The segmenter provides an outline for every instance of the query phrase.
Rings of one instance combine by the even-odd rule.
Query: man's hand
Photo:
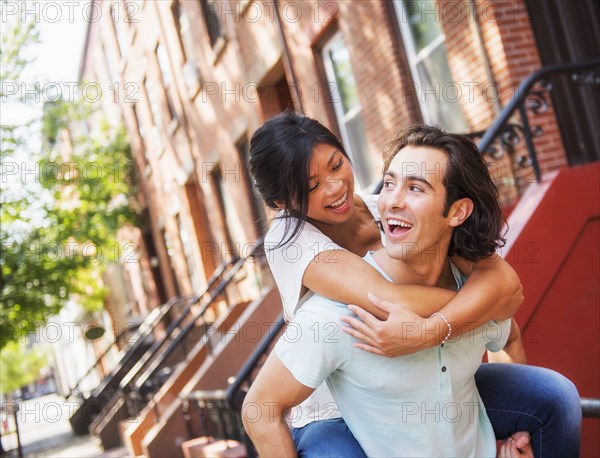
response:
[[[535,458],[532,449],[530,436],[528,432],[517,432],[504,441],[499,450],[498,454],[498,458]]]
[[[393,304],[369,293],[369,299],[373,305],[389,314],[387,320],[380,320],[359,306],[350,304],[348,308],[361,319],[348,316],[341,317],[341,320],[349,326],[341,329],[362,342],[354,344],[354,347],[376,354],[389,357],[394,357],[413,353],[428,347],[428,339],[435,339],[434,332],[425,332],[427,320],[399,304]]]

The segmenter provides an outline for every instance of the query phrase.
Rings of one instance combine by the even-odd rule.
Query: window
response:
[[[467,130],[467,126],[459,99],[450,71],[445,43],[445,38],[436,10],[435,0],[407,0],[403,1],[395,0],[394,3],[408,59],[423,117],[426,123],[441,125],[444,129],[454,132],[463,132]]]
[[[201,2],[203,18],[206,25],[207,30],[209,37],[211,47],[214,47],[218,40],[222,35],[222,33],[220,21],[218,8],[216,2],[213,0],[202,0]]]
[[[169,260],[168,267],[168,272],[172,279],[174,290],[175,295],[179,296],[181,292],[174,264],[175,251],[172,240],[167,232],[164,228],[161,232],[163,237],[166,252]]]
[[[158,44],[155,51],[159,67],[167,105],[169,113],[170,120],[176,120],[176,113],[173,102],[171,93],[173,89],[172,80],[168,57],[165,48],[160,44]]]
[[[134,103],[130,106],[132,106],[132,112],[135,124],[135,126],[142,140],[146,132],[144,126],[140,120],[138,112],[138,103]]]
[[[147,229],[142,232],[144,246],[148,255],[152,278],[156,288],[159,304],[165,303],[168,300],[159,267],[160,261],[151,231]],[[148,210],[144,210],[144,216],[143,221],[150,221],[149,213]]]
[[[132,113],[135,125],[141,142],[141,146],[143,150],[144,166],[145,168],[144,173],[149,172],[150,170],[150,165],[148,152],[145,145],[145,137],[147,133],[143,123],[140,118],[138,110],[138,103],[134,103],[131,105],[132,109]]]
[[[120,22],[122,22],[122,16],[119,3],[113,3],[110,8],[110,13],[114,32],[115,32],[117,43],[121,57],[125,58],[127,51],[127,44],[126,40],[125,33]]]
[[[234,245],[230,230],[236,228],[233,226],[228,224],[228,214],[226,202],[226,191],[224,185],[225,182],[219,164],[214,163],[209,175],[211,186],[215,196],[219,214],[218,217],[213,219],[213,223],[217,226],[221,226],[219,231],[224,237],[224,245],[222,251],[222,257],[221,262],[227,258],[238,257],[239,255],[234,249]]]
[[[191,30],[189,16],[184,6],[177,0],[175,0],[171,8],[176,28],[178,31],[180,46],[182,50],[184,63],[182,73],[189,94],[192,98],[200,89],[200,75],[195,50],[194,39]]]
[[[197,270],[193,255],[191,241],[182,220],[180,212],[176,216],[180,239],[187,265],[188,273],[193,291],[198,292],[202,286],[200,283],[200,278],[197,273]]]
[[[156,93],[153,85],[148,78],[144,78],[144,86],[150,107],[152,115],[152,119],[154,126],[162,126],[162,119],[159,107],[156,96]]]
[[[333,106],[341,133],[343,144],[353,163],[360,187],[368,187],[375,179],[367,154],[367,148],[366,139],[362,116],[362,109],[359,99],[355,80],[351,65],[348,51],[339,32],[337,32],[324,46],[322,52],[326,74],[331,94]]]

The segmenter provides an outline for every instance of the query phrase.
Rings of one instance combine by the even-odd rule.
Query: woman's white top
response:
[[[278,246],[281,241],[287,240],[286,227],[286,219],[284,211],[280,211],[277,215],[265,237],[265,251],[270,268],[280,293],[286,321],[291,321],[299,307],[314,293],[309,291],[301,297],[302,281],[305,270],[310,263],[318,254],[329,250],[344,249],[324,234],[311,223],[306,222],[296,238],[285,244]],[[309,398],[288,413],[288,421],[292,427],[299,428],[313,421],[341,417],[336,404],[326,384],[322,383]],[[355,194],[364,202],[376,221],[381,220],[377,207],[378,195],[360,194]],[[296,218],[289,218],[288,225],[292,231],[296,222]],[[382,232],[382,243],[386,242]]]
[[[306,222],[296,238],[281,246],[277,246],[282,240],[287,240],[286,227],[286,219],[289,219],[288,224],[292,231],[297,218],[286,218],[284,211],[279,211],[265,237],[265,250],[269,265],[280,293],[286,321],[291,321],[298,307],[314,293],[310,291],[300,298],[302,287],[302,278],[307,267],[318,254],[328,250],[345,249],[334,242],[311,223]],[[356,195],[364,202],[376,221],[381,221],[377,206],[378,195],[359,194]],[[382,232],[382,243],[385,241]]]

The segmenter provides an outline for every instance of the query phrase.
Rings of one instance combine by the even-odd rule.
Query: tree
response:
[[[29,240],[33,241],[37,237],[26,233],[26,223],[23,216],[36,197],[31,191],[20,184],[16,176],[11,176],[17,167],[20,155],[27,151],[27,131],[31,123],[24,125],[7,124],[5,115],[0,124],[0,158],[2,170],[0,200],[0,235],[1,253],[0,262],[2,275],[1,279],[2,305],[0,309],[0,349],[10,340],[15,340],[17,336],[13,329],[19,327],[20,320],[13,313],[9,313],[4,293],[10,293],[10,287],[6,288],[12,269],[6,266],[17,265],[16,247],[20,243],[22,247],[29,246]],[[35,18],[27,16],[29,20],[23,21],[14,15],[13,20],[6,24],[6,28],[1,36],[0,59],[0,78],[3,83],[0,87],[0,97],[3,105],[16,100],[17,104],[28,102],[8,92],[7,87],[18,87],[22,84],[21,77],[30,60],[26,56],[27,49],[40,41]],[[36,311],[22,310],[20,304],[16,304],[12,311],[24,314],[26,320],[35,319]],[[7,2],[3,0],[1,7],[5,11]]]
[[[27,214],[24,204],[29,198],[10,201],[1,214],[1,225],[9,228],[16,225],[29,227],[25,234],[3,230],[1,237],[3,252],[1,261],[2,273],[2,297],[4,306],[0,312],[0,349],[9,342],[34,331],[59,311],[68,300],[75,299],[88,313],[102,309],[107,292],[102,282],[102,274],[110,263],[119,262],[121,250],[117,235],[119,227],[136,222],[135,199],[137,173],[124,129],[103,123],[94,135],[73,135],[71,124],[82,116],[89,116],[89,110],[83,104],[60,101],[45,110],[42,120],[42,131],[46,134],[43,144],[47,146],[40,154],[38,165],[41,188],[51,196],[50,202],[44,206],[43,214],[36,215],[42,224],[36,225]]]
[[[1,273],[0,288],[2,303],[0,310],[0,349],[43,326],[49,317],[57,314],[68,300],[76,300],[88,311],[101,310],[106,292],[101,277],[108,263],[119,261],[120,248],[117,239],[117,231],[122,225],[135,223],[135,186],[137,174],[123,127],[100,123],[95,133],[78,135],[77,123],[95,114],[82,102],[58,101],[44,105],[44,114],[27,125],[1,124],[2,191],[0,195],[0,269]],[[3,82],[21,83],[20,78],[29,62],[24,51],[38,41],[34,19],[27,22],[15,21],[7,26],[2,36],[1,65],[0,70]],[[19,173],[22,157],[36,157],[37,174],[34,183],[24,182]],[[42,151],[33,151],[27,139],[33,131],[42,134]],[[9,96],[2,92],[2,104]],[[16,99],[19,104],[28,102]]]
[[[36,381],[42,368],[48,365],[47,355],[40,345],[29,348],[25,343],[13,341],[7,344],[0,353],[0,363],[2,368],[3,376],[0,385],[0,393],[7,394]]]

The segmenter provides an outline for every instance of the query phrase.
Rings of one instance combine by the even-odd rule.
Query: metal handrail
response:
[[[215,404],[225,439],[229,439],[229,434],[226,423],[224,419],[224,413],[223,408],[229,414],[233,413],[236,419],[235,423],[240,425],[237,432],[246,447],[246,453],[249,458],[253,458],[257,456],[256,451],[252,442],[245,432],[241,420],[241,410],[243,401],[245,394],[242,390],[242,385],[247,382],[251,383],[250,379],[253,372],[257,367],[259,362],[275,339],[283,327],[285,322],[281,313],[274,327],[271,327],[268,333],[260,342],[238,372],[225,390],[221,389],[217,390],[199,390],[193,391],[185,395],[178,396],[184,403],[184,411],[189,411],[188,402],[193,401],[200,403],[211,402]],[[189,433],[191,438],[191,428],[188,424]],[[188,417],[186,424],[190,421]]]
[[[130,374],[133,368],[138,367],[134,358],[139,358],[144,356],[152,346],[146,348],[142,347],[156,328],[174,307],[187,300],[189,305],[190,298],[177,297],[171,299],[166,303],[153,310],[136,332],[134,342],[127,348],[121,352],[123,354],[110,372],[92,392],[90,396],[84,399],[84,403],[72,416],[70,420],[75,431],[83,432],[96,415],[91,416],[84,414],[82,420],[79,410],[89,407],[87,403],[93,403],[97,409],[102,409],[102,403],[107,410],[111,408],[109,400],[119,388],[124,378]],[[218,280],[228,266],[238,258],[222,262],[208,280],[206,288],[204,292],[193,297],[202,297]],[[179,315],[185,315],[188,311],[183,309]],[[175,327],[172,321],[167,330]],[[105,415],[100,411],[98,415]],[[156,346],[156,340],[152,345]]]
[[[187,304],[179,314],[175,320],[170,323],[165,332],[167,338],[172,334],[187,317],[193,306],[197,304],[210,290],[222,275],[227,267],[238,260],[236,258],[231,260],[222,262],[209,279],[203,292],[193,296],[188,300]],[[121,388],[128,385],[139,372],[143,369],[145,365],[154,355],[164,343],[167,339],[164,339],[154,342],[151,346],[136,363],[120,383]]]
[[[111,350],[114,346],[118,344],[119,340],[125,336],[125,335],[133,330],[137,331],[141,325],[136,326],[128,327],[122,331],[116,336],[114,341],[109,344],[102,353],[98,356],[96,360],[88,369],[77,381],[73,387],[69,389],[69,391],[65,398],[65,399],[69,399],[74,393],[78,388],[85,378],[97,367],[100,362]],[[147,316],[145,320],[152,315],[153,311],[158,311],[158,309],[155,309]]]
[[[239,391],[243,383],[247,382],[258,363],[282,328],[285,322],[283,314],[280,314],[275,326],[270,329],[268,334],[264,337],[230,384],[227,389],[227,400],[241,410],[241,405],[238,406],[239,401],[236,397],[237,392]]]
[[[593,398],[583,397],[580,399],[582,410],[582,414],[584,418],[600,418],[600,398]]]
[[[190,321],[169,343],[165,350],[161,352],[160,357],[155,357],[158,353],[163,345],[171,335],[174,329],[167,333],[166,338],[154,345],[144,356],[144,360],[137,371],[133,371],[131,376],[128,374],[127,380],[123,379],[123,381],[120,385],[122,392],[127,393],[129,384],[135,379],[134,391],[138,391],[144,383],[145,383],[156,373],[162,362],[171,355],[191,330],[195,328],[195,322],[199,319],[203,318],[205,313],[218,297],[222,294],[241,268],[250,258],[254,257],[257,251],[262,248],[263,243],[263,239],[259,238],[256,242],[249,254],[243,258],[239,258],[227,272],[221,281],[212,292],[209,298],[199,311],[194,314]],[[191,309],[191,305],[193,305],[199,301],[203,295],[201,295],[193,304],[187,305],[186,310]],[[152,360],[145,369],[142,367],[152,359]],[[178,318],[178,325],[184,319],[180,316],[180,321]],[[142,374],[136,377],[140,370],[144,370]]]
[[[138,350],[152,333],[156,327],[174,306],[180,303],[182,299],[181,297],[176,297],[151,312],[141,325],[140,325],[132,338],[133,342],[130,346],[121,351],[116,363],[107,376],[105,376],[97,387],[93,390],[92,395],[97,396],[108,386],[110,385],[112,380],[121,369],[136,355]],[[70,396],[76,387],[74,387],[69,394]],[[76,386],[83,380],[81,379]]]
[[[533,86],[551,75],[562,74],[573,72],[600,69],[600,59],[591,60],[547,66],[535,71],[522,81],[509,103],[504,107],[494,121],[487,129],[471,132],[464,134],[473,139],[481,137],[477,145],[481,153],[485,154],[496,140],[503,134],[509,125],[509,121],[514,114],[518,110],[522,120],[523,126],[512,125],[524,134],[528,153],[537,181],[541,181],[541,173],[534,150],[531,131],[524,104],[527,97],[531,95]],[[373,194],[379,194],[384,186],[381,180],[374,188]]]
[[[167,327],[167,335],[170,335],[187,315],[192,306],[206,294],[210,290],[220,277],[228,266],[236,260],[234,259],[222,262],[209,279],[204,291],[188,299],[186,307],[179,313],[178,318]],[[135,354],[134,350],[138,348],[146,339],[166,314],[176,305],[186,300],[186,298],[178,297],[166,302],[169,304],[163,312],[164,306],[160,306],[160,319],[152,325],[146,333],[142,333],[143,337],[135,341],[128,351],[130,355]],[[119,382],[119,387],[123,386],[123,380],[127,379],[128,383],[143,367],[143,363],[140,365],[140,361],[147,362],[153,352],[163,345],[163,341],[155,341],[143,354],[138,360],[132,368],[128,370],[124,377]],[[120,360],[108,378],[106,376],[102,383],[93,391],[93,395],[97,397],[111,382],[114,376],[113,372],[118,371],[123,365]]]
[[[600,68],[600,60],[591,60],[587,61],[575,62],[544,67],[530,74],[519,86],[509,103],[504,107],[499,115],[489,128],[486,130],[478,144],[479,149],[483,154],[489,149],[492,144],[502,133],[507,123],[514,113],[518,110],[526,133],[525,138],[530,160],[538,182],[541,180],[541,174],[538,163],[534,152],[532,139],[527,116],[524,105],[524,101],[529,96],[534,85],[548,76],[557,74],[589,70]]]

